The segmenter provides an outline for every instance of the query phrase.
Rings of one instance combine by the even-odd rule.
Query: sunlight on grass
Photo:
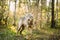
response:
[[[12,29],[10,30],[12,31],[16,33],[17,33],[16,27],[12,26],[8,28]]]
[[[24,35],[27,35],[28,34],[27,30],[25,30],[21,33]]]
[[[57,29],[53,29],[46,27],[48,28],[39,29],[40,31],[46,34],[51,35],[55,33],[55,32],[59,32],[58,31]]]

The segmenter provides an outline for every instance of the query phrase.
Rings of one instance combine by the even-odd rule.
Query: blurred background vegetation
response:
[[[60,40],[60,0],[0,0],[0,40]],[[31,34],[30,31],[26,29],[23,31],[23,35],[20,35],[19,32],[17,36],[17,28],[16,30],[18,22],[20,17],[24,16],[26,13],[33,13],[34,15],[34,21],[36,22],[35,27],[36,28],[32,30],[31,28],[32,32]]]

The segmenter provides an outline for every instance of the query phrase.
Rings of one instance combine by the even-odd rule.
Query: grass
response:
[[[8,25],[8,27],[3,27],[3,25],[0,25],[0,40],[60,40],[59,36],[60,38],[60,20],[59,18],[58,26],[56,26],[56,29],[51,28],[46,26],[43,27],[45,28],[39,28],[37,25],[37,28],[32,30],[32,32],[29,32],[31,31],[26,29],[22,32],[23,34],[24,35],[20,35],[19,32],[17,36],[16,34],[17,32],[16,27],[12,26],[13,25]]]

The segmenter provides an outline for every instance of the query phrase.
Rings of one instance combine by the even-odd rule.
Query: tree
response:
[[[41,19],[40,19],[40,27],[43,27],[44,26],[44,23],[45,21],[42,21],[42,20],[46,19],[44,18],[45,12],[43,12],[43,9],[45,11],[45,8],[46,8],[46,0],[40,0],[41,1],[41,9],[40,10],[42,11],[40,12],[40,17]],[[43,14],[44,14],[44,15]],[[44,18],[44,19],[43,18]]]
[[[55,19],[54,14],[54,0],[52,0],[52,7],[51,16],[52,14],[51,23],[51,28],[55,28],[55,22],[54,17]]]
[[[6,19],[8,21],[6,22],[8,27],[9,23],[9,17],[10,5],[10,0],[7,0],[7,6],[8,4],[7,8],[8,7],[7,11],[8,11]]]
[[[57,0],[56,7],[56,12],[57,10],[56,15],[56,23],[58,23],[58,0]],[[57,24],[56,25],[57,27]]]
[[[14,17],[14,24],[12,25],[16,26],[16,21],[15,23],[16,19],[16,15],[15,17],[16,13],[16,0],[15,1],[15,6]]]
[[[4,15],[7,10],[6,6],[7,8],[6,0],[1,0],[0,3],[0,8],[1,6],[0,10],[1,8],[0,15],[0,24],[7,24],[7,21],[6,18],[7,20],[6,15]]]
[[[51,18],[50,13],[51,15],[50,11],[50,7],[49,3],[52,1],[48,0],[47,1],[47,5],[46,3],[47,7],[47,15],[46,13],[47,19],[47,26],[51,26],[49,25],[50,21],[50,16]]]
[[[0,0],[0,24],[2,24],[1,19],[2,21],[3,15],[2,11],[3,9],[3,0],[2,1]]]

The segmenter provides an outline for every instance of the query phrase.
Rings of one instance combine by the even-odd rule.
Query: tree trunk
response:
[[[40,19],[41,17],[40,22],[40,27],[42,27],[42,0],[41,1],[41,12]]]
[[[9,21],[9,17],[10,5],[10,0],[7,1],[9,1],[8,8],[7,20],[7,26],[9,24],[8,19]]]
[[[54,17],[54,0],[52,0],[52,10],[51,14],[52,12],[51,16],[52,14],[51,23],[51,28],[55,28],[55,24]]]
[[[56,10],[57,10],[56,14],[56,18],[57,22],[55,23],[58,23],[58,0],[57,1],[56,8],[57,6]]]
[[[16,26],[16,0],[15,1],[15,6],[14,17],[14,24],[12,25]]]

